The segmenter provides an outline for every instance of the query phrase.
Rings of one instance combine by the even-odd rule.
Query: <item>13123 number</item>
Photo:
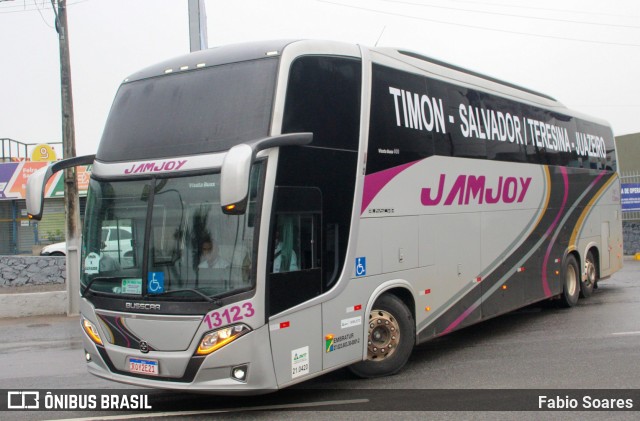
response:
[[[209,329],[238,322],[246,318],[252,317],[255,313],[254,309],[251,302],[246,302],[241,305],[235,305],[222,311],[213,311],[207,314],[204,318],[203,323],[206,323]]]

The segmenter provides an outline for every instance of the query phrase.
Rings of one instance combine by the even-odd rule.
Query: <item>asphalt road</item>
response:
[[[602,283],[592,296],[571,309],[561,309],[548,305],[536,305],[479,324],[419,346],[414,351],[406,368],[396,376],[367,380],[357,379],[346,369],[339,370],[278,393],[259,397],[225,398],[152,390],[153,410],[144,412],[102,411],[27,412],[15,411],[0,412],[1,420],[89,418],[153,416],[158,419],[184,418],[199,419],[223,418],[230,419],[390,419],[547,419],[600,419],[637,419],[637,412],[496,412],[501,409],[512,409],[509,404],[544,392],[523,392],[519,389],[561,389],[562,395],[609,393],[613,397],[630,395],[636,411],[640,406],[640,262],[626,259],[624,269]],[[91,376],[85,371],[78,318],[55,317],[0,320],[0,390],[44,389],[109,390],[119,393],[126,387]],[[491,412],[459,412],[450,409],[477,407],[488,401]],[[443,412],[423,412],[434,408],[428,403],[443,402]]]

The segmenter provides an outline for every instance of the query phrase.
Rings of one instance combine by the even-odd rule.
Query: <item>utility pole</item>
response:
[[[194,52],[196,51],[208,49],[206,10],[204,0],[188,0],[189,27],[190,52]]]
[[[69,168],[64,171],[64,188],[66,223],[67,262],[66,266],[67,300],[67,315],[78,315],[79,311],[80,240],[79,229],[80,224],[79,209],[79,199],[75,168]],[[66,0],[57,0],[57,13],[56,9],[56,0],[51,0],[56,17],[55,25],[59,38],[60,62],[61,91],[62,130],[63,154],[64,158],[76,157],[74,119],[69,48],[69,39],[66,8]]]

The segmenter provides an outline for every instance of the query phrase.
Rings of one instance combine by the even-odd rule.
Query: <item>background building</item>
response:
[[[624,243],[624,253],[628,255],[640,252],[640,133],[637,133],[616,137],[616,143],[618,158],[618,169],[620,173],[622,185],[622,208]]]
[[[0,255],[13,254],[31,254],[41,246],[65,240],[64,182],[62,171],[54,175],[47,185],[44,204],[44,218],[40,221],[31,221],[27,216],[25,195],[26,183],[28,176],[57,159],[55,151],[51,144],[27,144],[10,139],[0,139],[2,150],[0,158]],[[80,205],[83,214],[90,172],[90,167],[80,167],[78,171],[78,186],[81,193]]]

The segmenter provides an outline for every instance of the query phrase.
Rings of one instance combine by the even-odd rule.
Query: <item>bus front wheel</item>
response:
[[[374,305],[369,316],[369,321],[367,340],[367,359],[363,361],[350,366],[350,370],[358,376],[365,378],[379,377],[396,374],[406,363],[412,351],[415,340],[415,325],[412,314],[403,302],[393,294],[385,294],[378,299]]]
[[[560,305],[565,308],[572,307],[577,304],[580,293],[580,273],[576,259],[573,255],[568,255],[563,266],[563,275],[564,281],[563,290],[560,296]]]

